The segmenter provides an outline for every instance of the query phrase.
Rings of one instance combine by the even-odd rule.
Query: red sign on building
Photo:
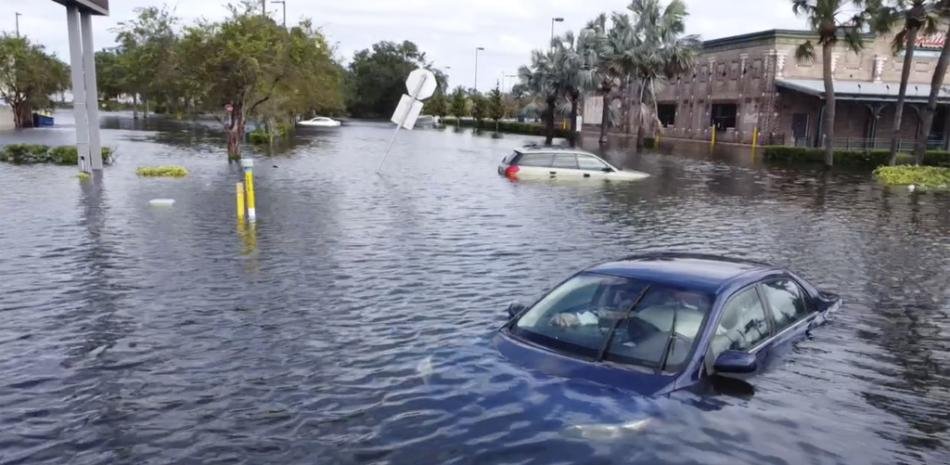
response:
[[[920,49],[931,50],[938,50],[943,48],[945,43],[945,33],[938,33],[934,34],[920,36],[916,42],[916,47]]]

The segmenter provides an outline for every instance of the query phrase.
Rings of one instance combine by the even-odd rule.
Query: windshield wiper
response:
[[[629,308],[627,309],[622,318],[616,320],[612,325],[605,342],[594,361],[602,361],[611,344],[614,333],[621,322],[627,320],[632,312],[639,304],[649,290],[651,286],[647,284]]]
[[[681,306],[675,305],[673,312],[670,335],[665,346],[664,355],[662,362],[657,368],[657,374],[661,374],[666,368],[672,347],[676,334],[676,327],[678,311]]]

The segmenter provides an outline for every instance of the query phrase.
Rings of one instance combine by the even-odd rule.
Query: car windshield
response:
[[[569,280],[547,295],[520,318],[512,327],[512,332],[519,337],[555,350],[597,360],[607,360],[662,372],[678,372],[685,364],[709,312],[712,300],[706,293],[657,285],[626,278],[585,272]]]

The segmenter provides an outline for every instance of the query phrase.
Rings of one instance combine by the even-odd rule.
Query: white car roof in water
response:
[[[515,151],[523,154],[534,153],[572,153],[590,155],[599,158],[595,154],[582,150],[574,148],[555,146],[550,146],[550,147],[530,145],[515,149]]]

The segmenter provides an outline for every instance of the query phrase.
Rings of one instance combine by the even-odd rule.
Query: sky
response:
[[[450,85],[472,87],[475,82],[475,47],[486,48],[478,56],[478,89],[485,91],[501,82],[506,88],[514,84],[518,67],[529,62],[531,50],[546,47],[551,35],[552,17],[563,17],[565,22],[555,23],[555,34],[570,30],[577,31],[600,12],[625,11],[628,0],[350,0],[287,0],[287,22],[293,24],[302,18],[311,18],[335,47],[337,57],[347,63],[355,52],[383,40],[397,41],[412,40],[426,53],[428,59],[449,75]],[[710,39],[769,29],[799,29],[805,24],[791,12],[791,0],[686,0],[690,14],[686,32]],[[0,30],[11,33],[15,30],[15,12],[20,12],[20,32],[68,62],[65,8],[51,0],[0,0]],[[133,18],[135,8],[167,4],[186,24],[200,18],[215,20],[225,17],[227,0],[111,0],[111,16],[93,18],[96,49],[114,46],[114,29],[118,23]],[[268,3],[269,12],[276,20],[281,18],[281,5]]]

